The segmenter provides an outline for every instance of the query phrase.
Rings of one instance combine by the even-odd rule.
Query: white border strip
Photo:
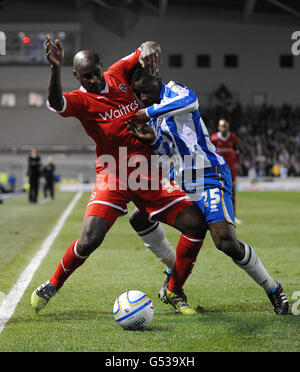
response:
[[[89,205],[97,204],[101,204],[106,205],[119,210],[122,211],[122,212],[124,215],[128,213],[128,210],[127,209],[123,209],[123,208],[117,205],[113,204],[109,202],[104,201],[100,201],[96,200],[97,201],[93,201],[89,203],[88,203],[87,207],[91,206]]]
[[[6,324],[13,315],[17,305],[22,297],[24,293],[31,281],[33,276],[43,260],[47,254],[53,243],[63,227],[66,221],[70,214],[82,195],[82,191],[79,191],[72,200],[66,209],[61,216],[49,235],[42,244],[40,249],[32,259],[31,261],[22,273],[15,284],[10,291],[3,301],[0,306],[0,333],[2,332]]]
[[[153,212],[149,214],[149,221],[152,221],[153,216],[160,213],[169,208],[178,202],[183,200],[185,199],[189,199],[189,197],[187,196],[183,196],[181,197],[180,197],[174,200],[162,208],[158,210],[154,211]]]

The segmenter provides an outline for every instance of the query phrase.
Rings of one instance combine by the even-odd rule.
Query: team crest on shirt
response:
[[[128,89],[126,84],[124,83],[120,83],[119,85],[119,89],[123,92],[128,92]]]

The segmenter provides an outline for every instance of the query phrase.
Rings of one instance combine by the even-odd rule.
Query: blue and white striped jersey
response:
[[[202,158],[202,168],[216,167],[225,164],[224,158],[216,152],[215,146],[211,143],[209,134],[198,109],[198,99],[194,92],[182,85],[171,80],[167,85],[163,84],[160,96],[161,100],[160,104],[155,104],[147,108],[146,112],[150,120],[150,124],[156,132],[156,140],[152,146],[158,154],[171,156],[175,155],[179,155],[182,162],[181,166],[176,171],[181,171],[187,168],[183,162],[186,154],[193,158]]]

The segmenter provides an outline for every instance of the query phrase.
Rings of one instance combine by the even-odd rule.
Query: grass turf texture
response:
[[[36,316],[30,306],[30,296],[32,291],[51,276],[69,244],[78,237],[89,194],[85,193],[70,216],[47,256],[43,261],[10,320],[0,335],[0,351],[43,351],[170,352],[237,351],[300,351],[300,316],[291,315],[284,317],[276,316],[263,290],[258,286],[224,254],[215,249],[208,233],[194,270],[185,287],[191,306],[202,305],[206,311],[191,317],[185,317],[175,314],[171,306],[159,302],[157,293],[164,279],[164,266],[146,249],[130,227],[127,216],[118,219],[101,246],[70,278],[49,305]],[[300,210],[296,206],[300,204],[300,193],[253,193],[238,193],[238,217],[244,221],[237,229],[239,239],[252,245],[273,277],[281,282],[290,300],[293,292],[300,291],[300,250],[299,222]],[[25,196],[6,201],[0,208],[1,261],[0,266],[0,292],[7,293],[75,194],[58,193],[56,201],[41,205],[29,205]],[[137,289],[145,292],[152,298],[155,308],[154,319],[146,330],[137,332],[125,331],[114,321],[112,313],[113,304],[118,295],[129,289]],[[172,228],[166,227],[169,240],[175,248],[180,234]]]

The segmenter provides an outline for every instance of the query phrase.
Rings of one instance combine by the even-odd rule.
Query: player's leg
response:
[[[68,278],[77,268],[81,266],[95,249],[100,245],[108,231],[118,217],[122,213],[121,209],[125,212],[123,203],[121,202],[122,207],[98,199],[102,198],[110,197],[110,193],[104,193],[98,192],[99,197],[97,200],[97,192],[94,191],[88,204],[84,220],[80,237],[69,246],[66,251],[50,280],[43,284],[32,293],[31,304],[35,311],[38,311],[45,307],[49,301],[63,285]]]
[[[227,222],[223,221],[223,222],[214,223],[209,225],[209,229],[213,240],[217,248],[233,259],[233,262],[241,268],[259,285],[265,290],[274,308],[274,311],[278,314],[288,314],[289,304],[287,299],[280,284],[272,278],[252,247],[249,245],[238,240],[236,236],[236,230],[234,226]]]
[[[36,312],[37,312],[46,306],[49,301],[63,285],[70,275],[83,264],[90,255],[102,242],[108,230],[108,221],[103,218],[95,216],[88,216],[83,223],[80,238],[75,240],[67,249],[50,280],[43,284],[32,293],[31,300],[31,305]]]
[[[188,305],[186,296],[183,291],[183,286],[190,275],[195,264],[199,252],[203,244],[203,242],[207,229],[207,225],[201,212],[193,203],[182,208],[181,204],[175,205],[164,213],[155,217],[157,218],[182,232],[176,248],[176,259],[168,285],[163,289],[166,300],[180,313],[186,315],[192,315],[196,313],[196,311]]]
[[[217,168],[215,172],[210,172],[205,182],[209,186],[205,191],[205,196],[204,200],[199,201],[199,205],[206,217],[211,235],[216,247],[232,258],[234,262],[246,272],[258,284],[264,288],[273,305],[275,312],[279,314],[284,314],[288,312],[289,305],[281,286],[269,274],[256,254],[253,248],[246,244],[239,241],[236,236],[236,231],[234,223],[235,218],[233,208],[231,191],[232,187],[231,177],[229,173],[229,168],[225,165]]]
[[[218,249],[233,259],[239,261],[243,259],[245,255],[245,249],[243,244],[239,244],[238,240],[236,238],[235,226],[225,221],[221,222],[211,223],[209,225],[209,230],[215,245]]]
[[[69,246],[61,260],[56,270],[50,279],[50,282],[58,289],[60,289],[69,276],[80,266],[84,263],[94,250],[98,248],[102,242],[108,230],[108,221],[104,218],[96,216],[89,216],[83,221],[80,237]]]
[[[130,221],[131,225],[140,237],[144,243],[169,269],[173,268],[175,261],[175,251],[167,240],[165,231],[159,221],[150,221],[149,215],[144,212],[142,212],[137,208],[135,208],[130,217]],[[207,230],[207,225],[203,216],[199,216],[199,210],[189,203],[185,208],[178,211],[178,215],[174,221],[169,223],[169,224],[188,236],[195,238],[199,238],[203,239]],[[157,217],[166,220],[166,212],[162,217]],[[174,205],[175,212],[179,206]],[[172,212],[171,206],[168,212]],[[202,221],[198,221],[200,217]]]
[[[173,208],[177,214],[175,221],[169,219],[172,212],[172,208],[161,216],[156,217],[168,223],[183,233],[176,248],[180,257],[176,265],[174,277],[172,281],[171,289],[174,291],[181,291],[184,283],[191,272],[197,256],[205,236],[207,229],[207,225],[204,218],[196,207],[189,203],[183,210],[181,205],[179,210],[178,205],[174,205]],[[149,221],[149,215],[141,212],[137,207],[130,216],[130,223],[148,248],[167,266],[167,275],[163,287],[159,293],[159,298],[165,302],[165,290],[169,283],[176,259],[176,255],[174,250],[167,239],[165,231],[163,227],[158,221],[154,222]]]
[[[173,302],[169,301],[179,312],[188,314],[190,312],[196,313],[193,309],[188,306],[185,296],[182,291],[183,286],[193,267],[200,249],[203,243],[203,239],[206,232],[206,227],[204,235],[201,230],[206,224],[200,210],[196,207],[192,201],[187,198],[186,194],[182,191],[172,181],[167,184],[163,183],[162,189],[140,192],[135,198],[134,202],[139,209],[149,215],[151,221],[159,221],[167,224],[177,229],[183,233],[179,241],[176,250],[176,256],[179,255],[179,260],[176,259],[171,278],[172,282],[171,288],[176,295]]]
[[[140,211],[137,207],[136,207],[130,216],[130,223],[131,225],[145,245],[162,263],[166,265],[166,271],[164,271],[165,277],[163,285],[158,294],[159,299],[165,303],[167,303],[166,293],[166,289],[170,279],[175,262],[176,258],[176,254],[174,249],[171,245],[167,238],[165,230],[162,225],[159,221],[153,221],[155,222],[149,220],[149,215]]]
[[[130,223],[133,228],[143,242],[146,247],[150,249],[157,258],[166,265],[167,269],[167,275],[171,274],[174,264],[175,264],[176,254],[173,248],[166,237],[166,233],[163,227],[159,221],[149,221],[149,215],[140,211],[137,207],[136,207],[130,216]]]
[[[173,226],[182,233],[176,248],[176,259],[171,278],[168,287],[169,291],[181,291],[187,279],[191,273],[199,252],[202,246],[207,230],[207,225],[204,217],[199,208],[194,205],[189,205],[180,211],[176,217]]]

